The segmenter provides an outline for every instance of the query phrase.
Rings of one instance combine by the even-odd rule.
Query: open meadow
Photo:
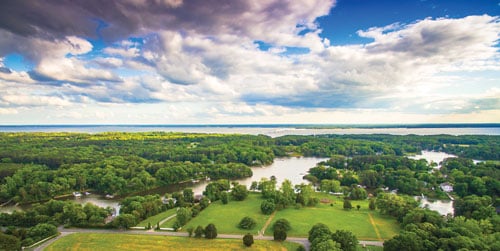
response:
[[[201,211],[199,215],[191,220],[183,229],[186,230],[189,226],[195,228],[200,225],[204,227],[210,223],[215,224],[219,233],[236,234],[245,234],[249,232],[256,235],[259,230],[263,228],[264,224],[271,216],[262,214],[260,209],[260,205],[262,201],[260,194],[254,193],[250,193],[244,201],[236,201],[230,200],[228,204],[224,205],[219,201],[212,203],[209,207],[202,211]],[[238,224],[244,216],[248,216],[256,220],[257,223],[254,229],[248,230],[238,228]]]
[[[354,233],[358,239],[365,240],[382,240],[389,239],[400,232],[400,228],[397,222],[393,217],[382,215],[376,210],[374,211],[368,209],[369,200],[357,201],[351,201],[353,209],[349,210],[343,209],[343,199],[338,197],[322,193],[317,193],[320,199],[330,202],[324,203],[320,203],[314,207],[307,207],[298,209],[292,208],[288,208],[277,212],[271,223],[264,234],[268,235],[272,235],[272,231],[271,227],[274,222],[281,218],[287,219],[293,228],[288,232],[288,236],[307,237],[308,232],[315,223],[322,223],[327,225],[331,231],[342,230],[348,230]],[[356,209],[357,204],[361,206],[359,210]]]
[[[288,232],[288,236],[307,237],[309,231],[314,224],[319,223],[323,223],[329,226],[332,231],[342,229],[351,231],[356,235],[358,239],[367,240],[381,240],[388,239],[397,234],[401,229],[394,218],[388,216],[382,215],[377,211],[372,211],[368,209],[368,200],[360,201],[352,201],[353,209],[347,211],[342,208],[343,203],[342,198],[322,193],[316,193],[320,199],[326,199],[331,202],[325,203],[320,203],[314,207],[305,207],[298,209],[292,207],[282,210],[276,212],[265,232],[265,235],[272,235],[271,225],[278,219],[285,218],[291,223],[292,229]],[[238,234],[244,234],[248,232],[255,234],[262,229],[266,222],[271,216],[262,214],[260,209],[260,205],[262,201],[260,194],[250,194],[248,198],[244,201],[230,201],[227,205],[223,205],[220,201],[213,203],[206,209],[188,223],[183,229],[184,231],[189,227],[196,228],[198,225],[205,226],[210,223],[215,223],[219,233]],[[244,216],[249,216],[253,218],[257,221],[257,226],[250,231],[237,228],[239,222]],[[359,211],[356,209],[356,204],[361,206]]]
[[[150,235],[116,234],[90,233],[76,233],[64,237],[54,242],[45,249],[46,251],[75,250],[83,251],[90,250],[117,250],[124,251],[155,250],[202,250],[206,251],[225,250],[253,250],[257,251],[274,250],[280,251],[291,250],[296,250],[298,244],[287,242],[282,243],[273,241],[264,241],[256,240],[252,247],[248,248],[244,246],[242,240],[238,239],[214,239],[210,240],[202,238],[200,239],[194,238]]]

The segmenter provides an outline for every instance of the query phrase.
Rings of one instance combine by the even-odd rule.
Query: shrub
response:
[[[222,204],[228,204],[228,197],[229,197],[227,192],[226,191],[222,191],[224,192],[221,192],[221,200]]]
[[[204,232],[204,228],[202,226],[198,226],[195,230],[195,237],[197,238],[201,238],[203,236]]]
[[[352,205],[350,201],[351,200],[345,199],[344,198],[343,208],[347,210],[348,210],[352,209]]]
[[[185,230],[187,230],[189,237],[192,237],[194,230],[194,228],[193,227],[189,227]]]
[[[240,229],[248,229],[246,230],[252,229],[256,226],[257,222],[252,218],[247,216],[243,218],[238,225]]]
[[[283,218],[279,219],[273,224],[273,225],[272,229],[274,230],[280,228],[286,231],[289,231],[291,228],[290,222],[287,220]]]
[[[253,246],[251,245],[255,242],[254,241],[253,235],[252,235],[248,233],[249,234],[244,235],[243,237],[243,241],[244,245],[248,247]]]
[[[280,228],[278,228],[274,230],[273,234],[274,240],[278,241],[282,241],[286,240],[287,236],[287,234],[285,230]]]
[[[217,236],[217,230],[214,224],[211,223],[207,225],[204,232],[205,234],[205,238],[210,239],[215,239]]]
[[[264,200],[261,205],[261,209],[262,213],[268,215],[272,214],[274,211],[276,207],[275,202],[272,200]]]
[[[375,210],[376,208],[375,199],[371,198],[373,199],[370,199],[369,204],[369,209],[371,210]]]

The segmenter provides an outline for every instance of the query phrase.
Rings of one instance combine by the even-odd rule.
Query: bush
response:
[[[227,192],[226,191],[222,191],[224,192],[221,192],[221,201],[223,205],[228,204],[228,197],[229,197]]]
[[[195,232],[195,237],[197,238],[201,238],[203,235],[205,230],[204,229],[202,226],[199,226],[195,229],[194,234]]]
[[[243,218],[238,225],[240,229],[248,229],[246,230],[252,229],[256,226],[257,222],[252,218],[247,216]]]
[[[369,209],[371,210],[375,210],[376,208],[375,199],[371,198],[373,199],[370,199],[369,204]]]
[[[181,227],[185,225],[192,217],[192,213],[191,209],[183,207],[182,207],[177,210],[177,217],[176,215],[177,220],[179,223],[179,227]]]
[[[20,250],[21,248],[21,243],[19,239],[11,235],[3,234],[5,233],[0,232],[0,250]]]
[[[287,220],[283,218],[279,219],[278,219],[273,225],[272,229],[274,230],[279,228],[285,230],[285,231],[289,231],[291,228],[290,222]]]
[[[286,240],[287,236],[287,234],[285,230],[280,228],[278,228],[274,230],[273,235],[275,241],[282,241]]]
[[[352,209],[352,205],[350,201],[351,200],[345,199],[344,198],[343,208],[347,210],[348,210]]]
[[[261,209],[262,213],[268,215],[272,214],[273,213],[276,207],[275,202],[272,200],[266,200],[261,203]]]
[[[336,232],[331,235],[332,240],[340,244],[342,250],[347,251],[356,251],[357,245],[358,245],[358,241],[356,237],[352,232],[344,230],[337,230]]]
[[[211,223],[207,225],[204,232],[205,234],[205,238],[210,239],[215,239],[217,236],[217,230],[214,224]]]
[[[189,237],[192,237],[194,230],[194,228],[193,227],[189,227],[185,230],[187,230]]]
[[[245,200],[248,195],[248,191],[246,186],[244,185],[238,185],[234,186],[231,192],[232,197],[236,200],[238,201],[242,201]]]
[[[251,245],[255,242],[254,241],[253,235],[252,235],[248,233],[249,234],[244,235],[243,237],[243,241],[244,245],[248,247],[253,246]]]

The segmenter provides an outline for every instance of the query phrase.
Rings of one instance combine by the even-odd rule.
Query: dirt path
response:
[[[368,214],[370,221],[370,222],[374,229],[376,234],[379,241],[382,241],[382,239],[378,229],[375,223],[371,214],[372,213],[368,213]]]
[[[263,227],[259,232],[259,236],[263,236],[265,232],[265,231],[273,219],[275,215],[276,211],[274,211],[270,216],[268,220],[266,222]]]

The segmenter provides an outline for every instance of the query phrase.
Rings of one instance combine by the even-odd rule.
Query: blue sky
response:
[[[21,0],[7,3],[0,9],[0,124],[213,124],[262,123],[324,123],[335,124],[376,123],[455,123],[500,122],[500,0],[409,0],[405,1],[387,0],[288,1],[278,0],[255,1],[213,0],[143,0],[63,2]]]

